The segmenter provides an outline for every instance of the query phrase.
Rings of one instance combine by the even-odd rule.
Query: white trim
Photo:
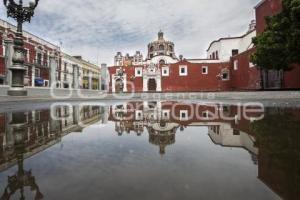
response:
[[[202,112],[202,117],[205,119],[209,119],[209,111],[206,111]]]
[[[141,67],[136,67],[135,70],[135,77],[142,77],[143,75],[143,68]]]
[[[188,114],[188,110],[180,110],[180,121],[188,121],[189,117]]]
[[[208,67],[206,66],[202,66],[202,74],[207,75],[208,73]],[[204,71],[205,68],[205,73]]]
[[[163,67],[162,68],[162,76],[165,77],[169,76],[170,72],[169,67],[165,67],[167,66]],[[166,70],[166,74],[165,72]]]
[[[138,120],[143,120],[143,111],[141,110],[136,110],[135,113],[135,119]]]
[[[238,66],[239,64],[238,60],[234,60],[234,69],[235,71],[238,70]]]
[[[170,118],[170,110],[163,110],[162,113],[162,119],[167,120],[171,119]]]
[[[188,72],[187,65],[180,65],[179,68],[179,75],[182,76],[187,76],[188,74]],[[184,73],[183,74],[182,69],[184,69]]]

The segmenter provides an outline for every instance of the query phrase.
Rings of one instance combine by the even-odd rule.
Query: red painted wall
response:
[[[162,77],[162,90],[165,91],[209,91],[228,90],[230,87],[230,81],[223,81],[218,79],[217,77],[221,72],[222,68],[230,68],[229,63],[191,63],[185,60],[170,65],[170,75],[167,77]],[[179,65],[186,65],[188,69],[188,76],[179,76]],[[208,66],[208,74],[202,74],[202,67]]]
[[[235,90],[251,90],[260,89],[260,71],[255,67],[250,67],[250,55],[255,52],[255,48],[253,48],[246,51],[231,58],[231,64],[232,88]],[[238,60],[238,69],[234,71],[234,62]]]
[[[49,47],[50,46],[45,46],[38,43],[38,42],[31,39],[30,38],[28,43],[27,40],[28,42],[27,38],[24,38],[24,48],[28,49],[30,56],[28,62],[26,59],[26,63],[30,65],[34,64],[36,55],[36,52],[35,47],[39,46],[43,46],[44,50],[48,52],[54,50]],[[50,78],[50,72],[47,54],[46,53],[42,56],[44,56],[44,62],[45,66],[48,66],[48,68],[40,68],[41,76],[41,78],[45,80],[49,80]],[[4,73],[6,68],[3,56],[2,37],[2,35],[0,35],[0,74],[2,74]],[[31,67],[29,67],[28,72],[29,85],[30,83],[31,85],[32,73]],[[9,29],[7,29],[9,38],[13,39],[14,35],[14,33]],[[60,69],[61,62],[61,58],[59,58],[60,60],[58,69],[59,68]]]
[[[300,88],[300,64],[295,64],[297,65],[292,65],[292,70],[290,71],[285,72],[284,75],[284,87],[287,89]]]
[[[169,76],[162,76],[161,79],[162,92],[175,92],[208,91],[220,91],[229,90],[231,87],[231,81],[223,81],[218,79],[217,77],[221,72],[221,70],[225,68],[230,69],[230,63],[191,63],[185,60],[184,60],[177,63],[168,65],[169,67]],[[135,68],[140,66],[129,66],[124,68],[123,66],[124,72],[127,76],[127,88],[129,93],[133,91],[132,83],[133,84],[136,92],[143,92],[143,77],[136,77],[133,79],[131,78],[135,76]],[[188,70],[188,76],[179,76],[179,65],[186,65]],[[112,76],[116,71],[120,67],[109,67],[110,79],[112,80]],[[208,74],[202,74],[202,67],[207,65],[208,69]],[[110,80],[110,93],[112,90],[112,82]]]
[[[274,15],[280,12],[282,8],[281,0],[263,0],[261,4],[259,4],[256,8],[256,26],[257,32],[258,34],[263,32],[265,28],[266,23],[265,22],[265,17]]]

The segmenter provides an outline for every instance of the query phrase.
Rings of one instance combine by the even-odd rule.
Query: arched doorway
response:
[[[121,79],[117,79],[115,82],[115,91],[116,93],[120,93],[123,92],[124,84],[123,85],[123,80]]]
[[[148,82],[148,91],[152,92],[150,91],[156,91],[157,87],[157,84],[155,79],[149,79]]]

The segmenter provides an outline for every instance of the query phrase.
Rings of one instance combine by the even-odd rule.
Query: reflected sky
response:
[[[1,113],[0,190],[3,199],[18,199],[23,194],[28,199],[107,199],[242,199],[295,199],[300,190],[287,187],[288,183],[299,184],[296,179],[290,180],[292,174],[296,178],[299,172],[287,172],[286,169],[297,169],[300,160],[294,154],[295,162],[288,163],[288,167],[281,165],[282,157],[278,156],[283,151],[274,149],[272,145],[275,140],[277,146],[286,145],[281,144],[269,135],[270,124],[281,117],[286,119],[294,130],[299,127],[291,122],[299,122],[299,109],[281,109],[269,108],[264,111],[265,117],[258,121],[253,118],[236,120],[210,119],[211,115],[205,120],[191,117],[187,119],[175,120],[176,116],[167,116],[163,114],[169,107],[163,102],[156,102],[153,107],[143,102],[130,102],[112,106],[56,107],[54,113],[61,118],[54,120],[49,109],[33,110],[21,114]],[[288,135],[285,130],[277,130],[285,135],[276,134],[283,142],[283,138],[294,139],[294,145],[283,156],[284,158],[296,150],[298,138],[293,135],[291,130]],[[32,192],[23,178],[11,180],[7,177],[25,177],[24,173],[29,171],[35,183],[38,189]],[[228,116],[236,116],[239,108],[229,105],[217,105],[217,110],[226,112]],[[179,113],[179,119],[186,109],[184,104],[175,109],[174,113]],[[203,110],[212,110],[206,105],[202,105],[197,108],[202,114]],[[9,197],[12,188],[19,189]],[[281,124],[277,123],[282,129],[286,123]],[[124,119],[131,113],[133,117]],[[254,113],[253,116],[258,116],[262,113]],[[287,118],[285,113],[292,113]]]

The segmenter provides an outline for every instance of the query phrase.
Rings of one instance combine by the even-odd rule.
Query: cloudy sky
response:
[[[73,55],[81,55],[88,60],[95,63],[113,63],[113,57],[117,51],[126,52],[133,54],[137,50],[142,51],[146,56],[147,44],[157,37],[157,33],[160,29],[164,31],[167,39],[173,41],[175,45],[177,55],[181,54],[188,58],[197,58],[206,56],[206,50],[210,42],[221,37],[233,36],[237,36],[245,32],[249,23],[254,17],[254,6],[261,0],[62,0],[40,0],[35,16],[31,24],[26,24],[24,29],[58,45],[62,44],[62,49],[66,52]],[[3,5],[1,3],[0,12],[0,19],[7,19]]]

